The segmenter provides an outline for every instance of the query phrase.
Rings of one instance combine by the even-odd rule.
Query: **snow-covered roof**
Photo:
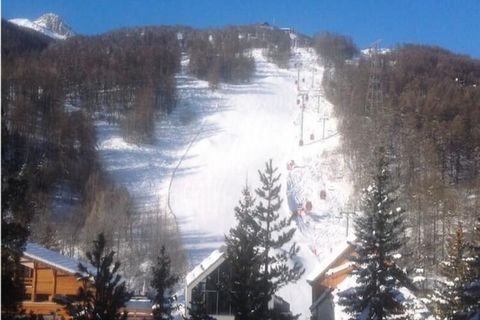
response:
[[[332,248],[330,254],[323,258],[320,264],[307,276],[306,281],[310,283],[314,281],[319,277],[326,273],[331,267],[331,266],[343,253],[351,248],[350,242],[344,242],[336,248]]]
[[[225,246],[221,246],[218,250],[215,250],[206,258],[198,265],[191,271],[187,274],[186,278],[186,282],[187,286],[191,284],[194,280],[199,278],[200,277],[213,265],[221,259],[224,259]]]
[[[139,310],[149,311],[151,312],[152,311],[153,303],[151,300],[146,297],[132,297],[126,304],[126,309],[130,311],[134,310],[138,311]]]
[[[50,250],[39,245],[34,243],[28,242],[24,252],[24,256],[34,260],[45,264],[68,273],[74,274],[78,272],[78,266],[80,262],[90,270],[93,274],[95,269],[95,268],[89,264],[80,261],[66,256],[54,251]]]

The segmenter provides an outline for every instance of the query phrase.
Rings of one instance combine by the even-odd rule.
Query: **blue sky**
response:
[[[324,30],[333,31],[348,35],[362,48],[378,39],[382,39],[383,46],[389,47],[399,43],[417,43],[441,46],[454,52],[467,54],[480,59],[480,0],[295,0],[128,0],[2,0],[2,17],[7,19],[18,17],[34,19],[46,12],[53,12],[61,15],[76,32],[83,34],[93,34],[100,33],[124,26],[135,26],[157,24],[183,24],[198,27],[205,27],[262,22],[274,23],[279,26],[291,26],[304,33],[311,35]]]

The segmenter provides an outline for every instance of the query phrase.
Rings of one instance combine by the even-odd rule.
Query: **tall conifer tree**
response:
[[[304,272],[301,263],[295,262],[293,268],[289,264],[289,260],[296,256],[299,250],[294,242],[288,249],[283,248],[291,240],[295,232],[295,228],[289,228],[290,219],[280,217],[280,211],[282,200],[280,196],[281,186],[279,182],[281,176],[277,172],[278,169],[273,167],[271,158],[266,164],[264,172],[259,171],[259,175],[262,186],[255,190],[259,200],[259,202],[255,209],[253,216],[255,222],[258,227],[256,234],[259,244],[259,248],[262,256],[261,279],[256,286],[263,300],[262,306],[259,313],[259,317],[265,319],[269,318],[268,302],[277,291],[288,283],[297,281]]]
[[[473,240],[468,244],[469,254],[467,261],[467,279],[462,299],[466,307],[464,311],[467,318],[472,319],[480,317],[480,218],[478,217],[474,230]]]
[[[395,205],[396,200],[389,176],[388,163],[384,150],[380,148],[376,153],[376,170],[372,184],[364,191],[363,204],[363,214],[358,216],[355,220],[355,230],[356,240],[353,244],[357,256],[349,258],[354,262],[355,266],[353,273],[357,278],[357,286],[340,293],[340,303],[344,306],[346,311],[352,315],[352,319],[356,319],[361,315],[366,319],[382,320],[393,314],[402,314],[402,305],[397,301],[398,289],[401,284],[410,284],[406,276],[396,265],[393,258],[401,247],[404,231],[403,221],[404,217],[404,211]]]
[[[92,251],[87,252],[86,256],[91,266],[89,266],[79,263],[77,276],[84,280],[84,286],[79,291],[73,302],[67,303],[67,312],[75,319],[107,319],[111,320],[120,319],[126,319],[126,312],[120,312],[132,295],[126,288],[125,281],[121,281],[121,276],[117,273],[120,266],[120,261],[114,262],[115,251],[107,251],[107,244],[104,234],[100,233],[94,242]]]
[[[225,286],[229,293],[229,297],[234,310],[235,318],[237,320],[255,319],[257,314],[261,308],[263,299],[260,293],[254,289],[261,279],[260,268],[263,260],[258,247],[259,241],[256,235],[259,230],[258,226],[253,219],[253,214],[255,201],[251,195],[247,185],[242,192],[243,199],[239,201],[239,205],[235,209],[235,216],[237,220],[237,226],[231,229],[226,239],[227,248],[226,253],[226,260],[231,271],[231,279],[225,278]]]
[[[437,287],[434,292],[433,299],[436,303],[435,307],[435,311],[438,317],[442,319],[460,319],[460,316],[466,308],[465,302],[462,298],[467,282],[467,274],[468,266],[466,261],[467,245],[464,236],[463,227],[459,224],[454,235],[450,241],[447,260],[442,262],[440,272],[443,277],[437,281]]]
[[[173,296],[172,287],[178,282],[179,278],[177,274],[172,274],[171,269],[171,261],[165,250],[165,246],[162,246],[160,255],[157,260],[157,265],[152,269],[153,277],[151,285],[155,290],[156,292],[154,299],[155,308],[153,310],[153,315],[155,320],[166,319],[173,319],[172,313],[175,309],[173,304],[175,300]]]

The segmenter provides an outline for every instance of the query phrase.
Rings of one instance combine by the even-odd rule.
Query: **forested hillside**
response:
[[[261,48],[270,61],[283,68],[287,67],[291,54],[292,41],[289,32],[266,24],[258,24],[242,26],[232,26],[220,29],[195,30],[188,28],[182,29],[182,38],[190,59],[189,69],[192,74],[201,79],[207,80],[213,89],[221,82],[236,83],[249,82],[255,71],[254,61],[251,55],[251,48]],[[296,34],[299,46],[305,46],[310,43],[310,39],[304,35]]]
[[[17,256],[8,272],[15,274],[21,247],[27,238],[72,256],[81,255],[100,231],[118,254],[126,278],[140,281],[148,270],[148,263],[165,245],[174,267],[180,273],[186,270],[186,259],[177,219],[170,205],[170,191],[178,168],[177,184],[182,188],[172,199],[181,198],[179,211],[190,211],[188,223],[198,224],[196,212],[205,211],[205,198],[193,188],[211,191],[205,182],[233,180],[231,166],[219,171],[211,169],[227,159],[235,166],[237,158],[249,153],[283,148],[290,137],[298,151],[287,154],[294,157],[323,143],[342,137],[342,154],[350,170],[335,172],[334,166],[295,166],[291,159],[289,169],[312,168],[306,175],[343,177],[352,172],[355,186],[353,201],[358,213],[361,189],[366,188],[373,175],[373,150],[385,147],[397,201],[406,211],[406,231],[402,235],[407,244],[402,249],[404,267],[433,279],[439,274],[443,262],[449,258],[449,247],[454,231],[472,241],[480,212],[480,61],[438,48],[418,45],[402,45],[390,50],[361,52],[349,37],[324,32],[311,39],[289,29],[279,29],[266,23],[201,30],[183,26],[125,28],[94,36],[75,36],[61,42],[2,20],[2,253],[10,248]],[[98,152],[103,147],[125,152],[131,170],[122,178],[136,180],[142,193],[155,184],[159,204],[153,207],[135,201],[132,191],[108,175],[123,165],[109,162],[109,172]],[[271,113],[280,113],[278,105],[284,109],[276,124],[255,123],[255,128],[272,142],[272,149],[254,145],[245,128],[259,114],[273,122]],[[284,211],[300,221],[305,199]],[[322,187],[324,201],[326,190],[334,200],[335,189],[319,178],[314,187]],[[192,234],[187,245],[201,247],[200,236],[218,241],[211,235]],[[162,181],[169,180],[167,192],[152,178],[154,170],[162,170]],[[215,136],[224,124],[235,128],[221,140]],[[346,200],[323,209],[339,215]],[[315,82],[315,73],[324,67],[323,88],[317,88],[321,81]],[[305,111],[309,96],[319,98],[315,113],[311,105]],[[200,162],[185,165],[206,150],[211,153]],[[227,102],[235,106],[236,118],[227,117]],[[230,141],[241,142],[253,148],[236,149]],[[196,211],[182,204],[200,199]],[[325,130],[329,114],[336,131]],[[311,71],[311,87],[300,90]],[[323,138],[312,133],[323,122]],[[193,173],[202,166],[210,170],[201,172],[194,182]],[[222,193],[218,208],[230,206]],[[332,115],[322,91],[335,107]],[[304,130],[310,132],[310,141],[303,144]],[[167,143],[174,152],[159,153]],[[320,119],[320,104],[327,105],[324,116]],[[100,145],[99,126],[107,139]],[[151,157],[139,164],[139,157],[148,153]],[[230,192],[230,181],[218,185]],[[185,108],[177,107],[183,92]],[[259,83],[265,85],[257,93],[252,88]],[[312,45],[322,63],[318,67]],[[316,238],[315,246],[306,248],[317,255]],[[132,173],[136,165],[146,171]],[[298,146],[296,133],[298,129],[302,143]],[[348,195],[346,184],[338,188]],[[318,197],[319,192],[312,191],[310,197]],[[317,220],[324,228],[327,220]],[[290,121],[297,111],[300,118]],[[233,149],[216,148],[225,144]],[[294,105],[303,102],[301,111]],[[135,283],[131,288],[138,288],[143,284]],[[211,179],[215,174],[224,180]],[[170,137],[162,139],[168,129]],[[223,86],[232,92],[221,92]],[[316,228],[311,236],[319,236]],[[242,108],[249,102],[252,108]],[[196,139],[204,139],[195,146]]]
[[[70,255],[81,254],[96,234],[103,231],[109,242],[114,244],[121,257],[134,253],[136,257],[160,250],[160,242],[170,241],[168,248],[176,266],[183,264],[176,228],[171,228],[172,220],[159,208],[153,208],[151,214],[140,218],[137,213],[138,208],[125,188],[115,185],[104,171],[98,159],[96,143],[95,121],[101,120],[119,126],[126,142],[146,144],[154,143],[155,120],[172,111],[177,103],[176,75],[179,71],[182,51],[190,57],[189,72],[195,76],[209,81],[212,88],[218,87],[222,82],[237,83],[248,82],[255,71],[254,61],[250,54],[250,48],[264,48],[271,60],[284,67],[290,57],[291,38],[285,32],[267,25],[258,25],[217,29],[198,30],[188,27],[148,27],[120,29],[96,36],[75,36],[63,41],[55,41],[37,32],[19,27],[2,20],[2,213],[5,223],[18,222],[28,230],[30,239],[51,248],[59,249]],[[122,267],[136,273],[137,266],[133,260],[131,265],[124,263]],[[168,222],[159,224],[160,216]]]
[[[324,85],[340,119],[340,128],[344,136],[344,147],[353,171],[357,190],[364,188],[370,172],[374,145],[383,144],[388,147],[396,184],[400,187],[399,197],[407,209],[409,231],[406,235],[409,243],[405,250],[410,265],[434,272],[447,255],[447,244],[458,223],[463,223],[468,237],[473,237],[475,222],[480,213],[480,61],[466,56],[457,55],[439,48],[416,45],[402,45],[387,53],[378,55],[379,67],[378,78],[381,89],[381,106],[375,110],[367,107],[367,97],[374,56],[360,54],[351,39],[340,35],[324,33],[314,38],[317,51],[331,68],[324,78]]]
[[[117,123],[122,127],[125,138],[132,141],[148,141],[152,136],[155,117],[174,109],[176,96],[175,74],[178,70],[180,58],[175,32],[170,28],[148,28],[121,30],[94,37],[75,37],[65,41],[49,42],[41,34],[21,29],[3,21],[2,42],[2,200],[2,218],[11,221],[18,221],[29,230],[31,239],[47,246],[57,248],[71,255],[85,246],[97,233],[103,230],[120,251],[120,243],[138,241],[133,235],[134,231],[154,232],[149,227],[152,223],[137,220],[134,206],[127,191],[114,185],[104,173],[97,158],[94,120],[103,119]]]

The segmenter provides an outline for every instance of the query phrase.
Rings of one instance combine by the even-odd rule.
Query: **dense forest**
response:
[[[439,48],[417,45],[402,45],[388,52],[361,54],[350,38],[335,34],[323,33],[316,36],[314,40],[316,50],[329,68],[325,73],[324,86],[328,96],[335,106],[335,111],[340,120],[340,129],[344,138],[344,151],[353,171],[355,183],[358,191],[366,185],[372,161],[372,151],[375,146],[383,145],[388,148],[395,184],[399,186],[399,200],[407,209],[407,245],[404,252],[411,265],[428,272],[436,272],[441,261],[445,260],[447,255],[447,244],[459,221],[465,226],[466,237],[473,237],[476,217],[480,216],[480,61],[452,53]],[[372,81],[380,84],[373,90]],[[374,59],[378,67],[373,69]],[[373,100],[366,97],[376,95]]]
[[[31,239],[48,247],[58,249],[69,255],[80,255],[95,235],[102,230],[121,256],[128,256],[133,250],[139,255],[160,250],[161,243],[167,244],[175,264],[179,267],[184,264],[175,224],[157,208],[153,208],[149,218],[140,219],[135,213],[137,209],[126,189],[114,185],[102,170],[97,157],[94,121],[103,120],[118,123],[127,140],[148,142],[152,139],[155,116],[171,111],[175,107],[176,93],[175,75],[180,65],[180,53],[175,31],[165,27],[122,30],[94,37],[75,37],[65,41],[49,41],[43,36],[2,21],[2,230],[10,223],[18,222],[22,226],[26,227]],[[124,264],[125,272],[136,272],[136,266]],[[151,219],[162,219],[162,223],[152,223]]]
[[[192,74],[201,79],[207,80],[212,88],[216,88],[220,82],[233,83],[248,82],[253,76],[255,69],[254,59],[251,55],[251,49],[262,49],[266,57],[272,62],[283,68],[287,67],[291,54],[292,40],[288,31],[265,24],[226,27],[221,29],[213,29],[199,30],[185,29],[182,34],[183,43],[187,50],[189,58],[189,69]],[[310,43],[310,39],[304,35],[296,34],[298,46],[305,46]]]

